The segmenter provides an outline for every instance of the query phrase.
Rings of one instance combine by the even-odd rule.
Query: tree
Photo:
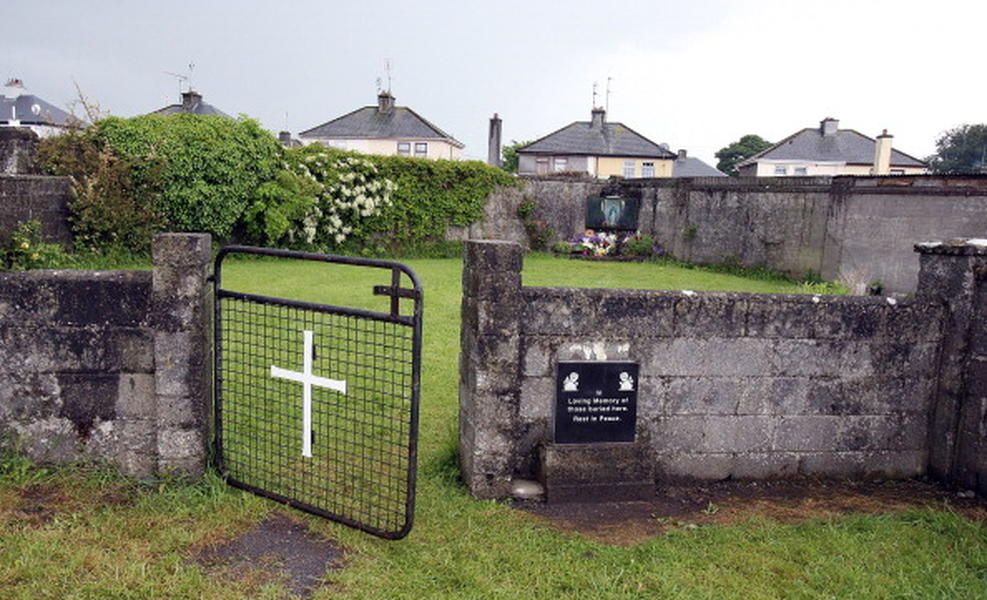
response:
[[[739,176],[736,164],[774,145],[756,134],[743,135],[738,141],[732,143],[716,152],[715,157],[719,160],[717,164],[717,169],[731,176]]]
[[[987,172],[987,124],[965,124],[942,133],[936,141],[937,152],[927,159],[934,173],[982,173]]]
[[[512,140],[511,144],[503,147],[502,153],[503,155],[503,169],[509,172],[515,173],[518,172],[519,166],[519,158],[517,152],[518,149],[530,143],[530,141],[522,141]]]

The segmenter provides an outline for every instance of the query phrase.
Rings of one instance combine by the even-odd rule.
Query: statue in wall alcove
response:
[[[608,231],[636,231],[638,227],[638,220],[640,208],[640,198],[627,198],[619,196],[607,196],[605,197],[588,197],[586,203],[586,212],[585,227],[588,229]]]

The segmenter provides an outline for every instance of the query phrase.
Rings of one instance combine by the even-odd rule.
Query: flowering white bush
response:
[[[344,242],[350,234],[359,228],[360,221],[378,215],[386,207],[391,205],[393,192],[398,188],[395,183],[379,174],[377,166],[368,160],[351,156],[337,157],[325,152],[316,152],[306,156],[302,166],[309,176],[322,186],[316,204],[302,222],[301,236],[308,244],[317,241],[339,245]]]

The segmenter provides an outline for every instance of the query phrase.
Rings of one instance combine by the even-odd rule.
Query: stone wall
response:
[[[640,231],[654,235],[674,257],[701,264],[734,263],[751,267],[765,267],[801,277],[810,271],[830,280],[842,279],[862,286],[879,280],[890,292],[914,292],[917,283],[918,259],[911,247],[916,240],[987,236],[987,177],[894,176],[880,177],[718,178],[613,180],[605,183],[525,177],[522,189],[495,191],[489,199],[484,220],[470,228],[468,237],[475,239],[504,239],[526,243],[516,212],[517,204],[525,197],[536,199],[536,217],[545,221],[556,231],[558,239],[571,239],[583,231],[586,196],[602,193],[641,197]]]
[[[208,235],[163,234],[154,238],[154,271],[37,271],[0,273],[0,438],[38,461],[64,462],[92,459],[116,464],[125,474],[144,477],[169,471],[196,477],[204,472],[206,461],[209,390],[209,320],[207,279],[211,249]]]
[[[522,187],[497,187],[488,198],[482,219],[467,228],[451,228],[446,237],[457,240],[476,239],[491,239],[512,240],[527,245],[526,234],[517,213],[522,202],[529,199],[536,201],[536,217],[545,221],[555,230],[557,239],[571,239],[585,231],[585,197],[599,195],[606,184],[592,178],[575,178],[571,176],[524,178]]]
[[[769,478],[805,475],[833,477],[909,477],[924,474],[943,444],[930,427],[931,413],[957,414],[957,407],[943,400],[941,356],[955,330],[956,310],[927,296],[905,301],[874,297],[835,297],[521,287],[522,247],[513,243],[468,241],[465,256],[460,402],[460,456],[464,478],[474,496],[495,498],[507,496],[512,479],[535,477],[540,447],[551,443],[557,364],[559,360],[625,360],[640,363],[636,437],[659,482],[682,479]],[[965,402],[962,451],[972,470],[982,469],[984,382],[969,384],[983,369],[978,357],[963,363],[960,377],[966,387],[954,394]],[[956,472],[951,463],[933,472],[949,480]],[[975,323],[968,313],[965,324],[983,334],[984,322]],[[970,314],[974,301],[970,295],[958,302]],[[969,264],[945,268],[950,273],[972,269]],[[971,429],[979,414],[978,434]],[[935,287],[930,274],[923,279]],[[954,351],[966,357],[963,346]]]
[[[33,219],[41,222],[43,238],[47,241],[68,245],[72,238],[69,226],[69,203],[72,197],[71,180],[66,177],[53,177],[33,175],[0,175],[0,246],[9,242],[11,232],[22,222]]]

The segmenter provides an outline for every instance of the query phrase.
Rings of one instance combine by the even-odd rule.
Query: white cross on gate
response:
[[[271,365],[271,377],[303,383],[303,411],[302,456],[312,458],[311,437],[312,386],[316,386],[334,390],[346,394],[346,381],[335,380],[316,376],[312,374],[313,339],[314,335],[312,331],[304,330],[304,355],[302,372],[287,370]]]

